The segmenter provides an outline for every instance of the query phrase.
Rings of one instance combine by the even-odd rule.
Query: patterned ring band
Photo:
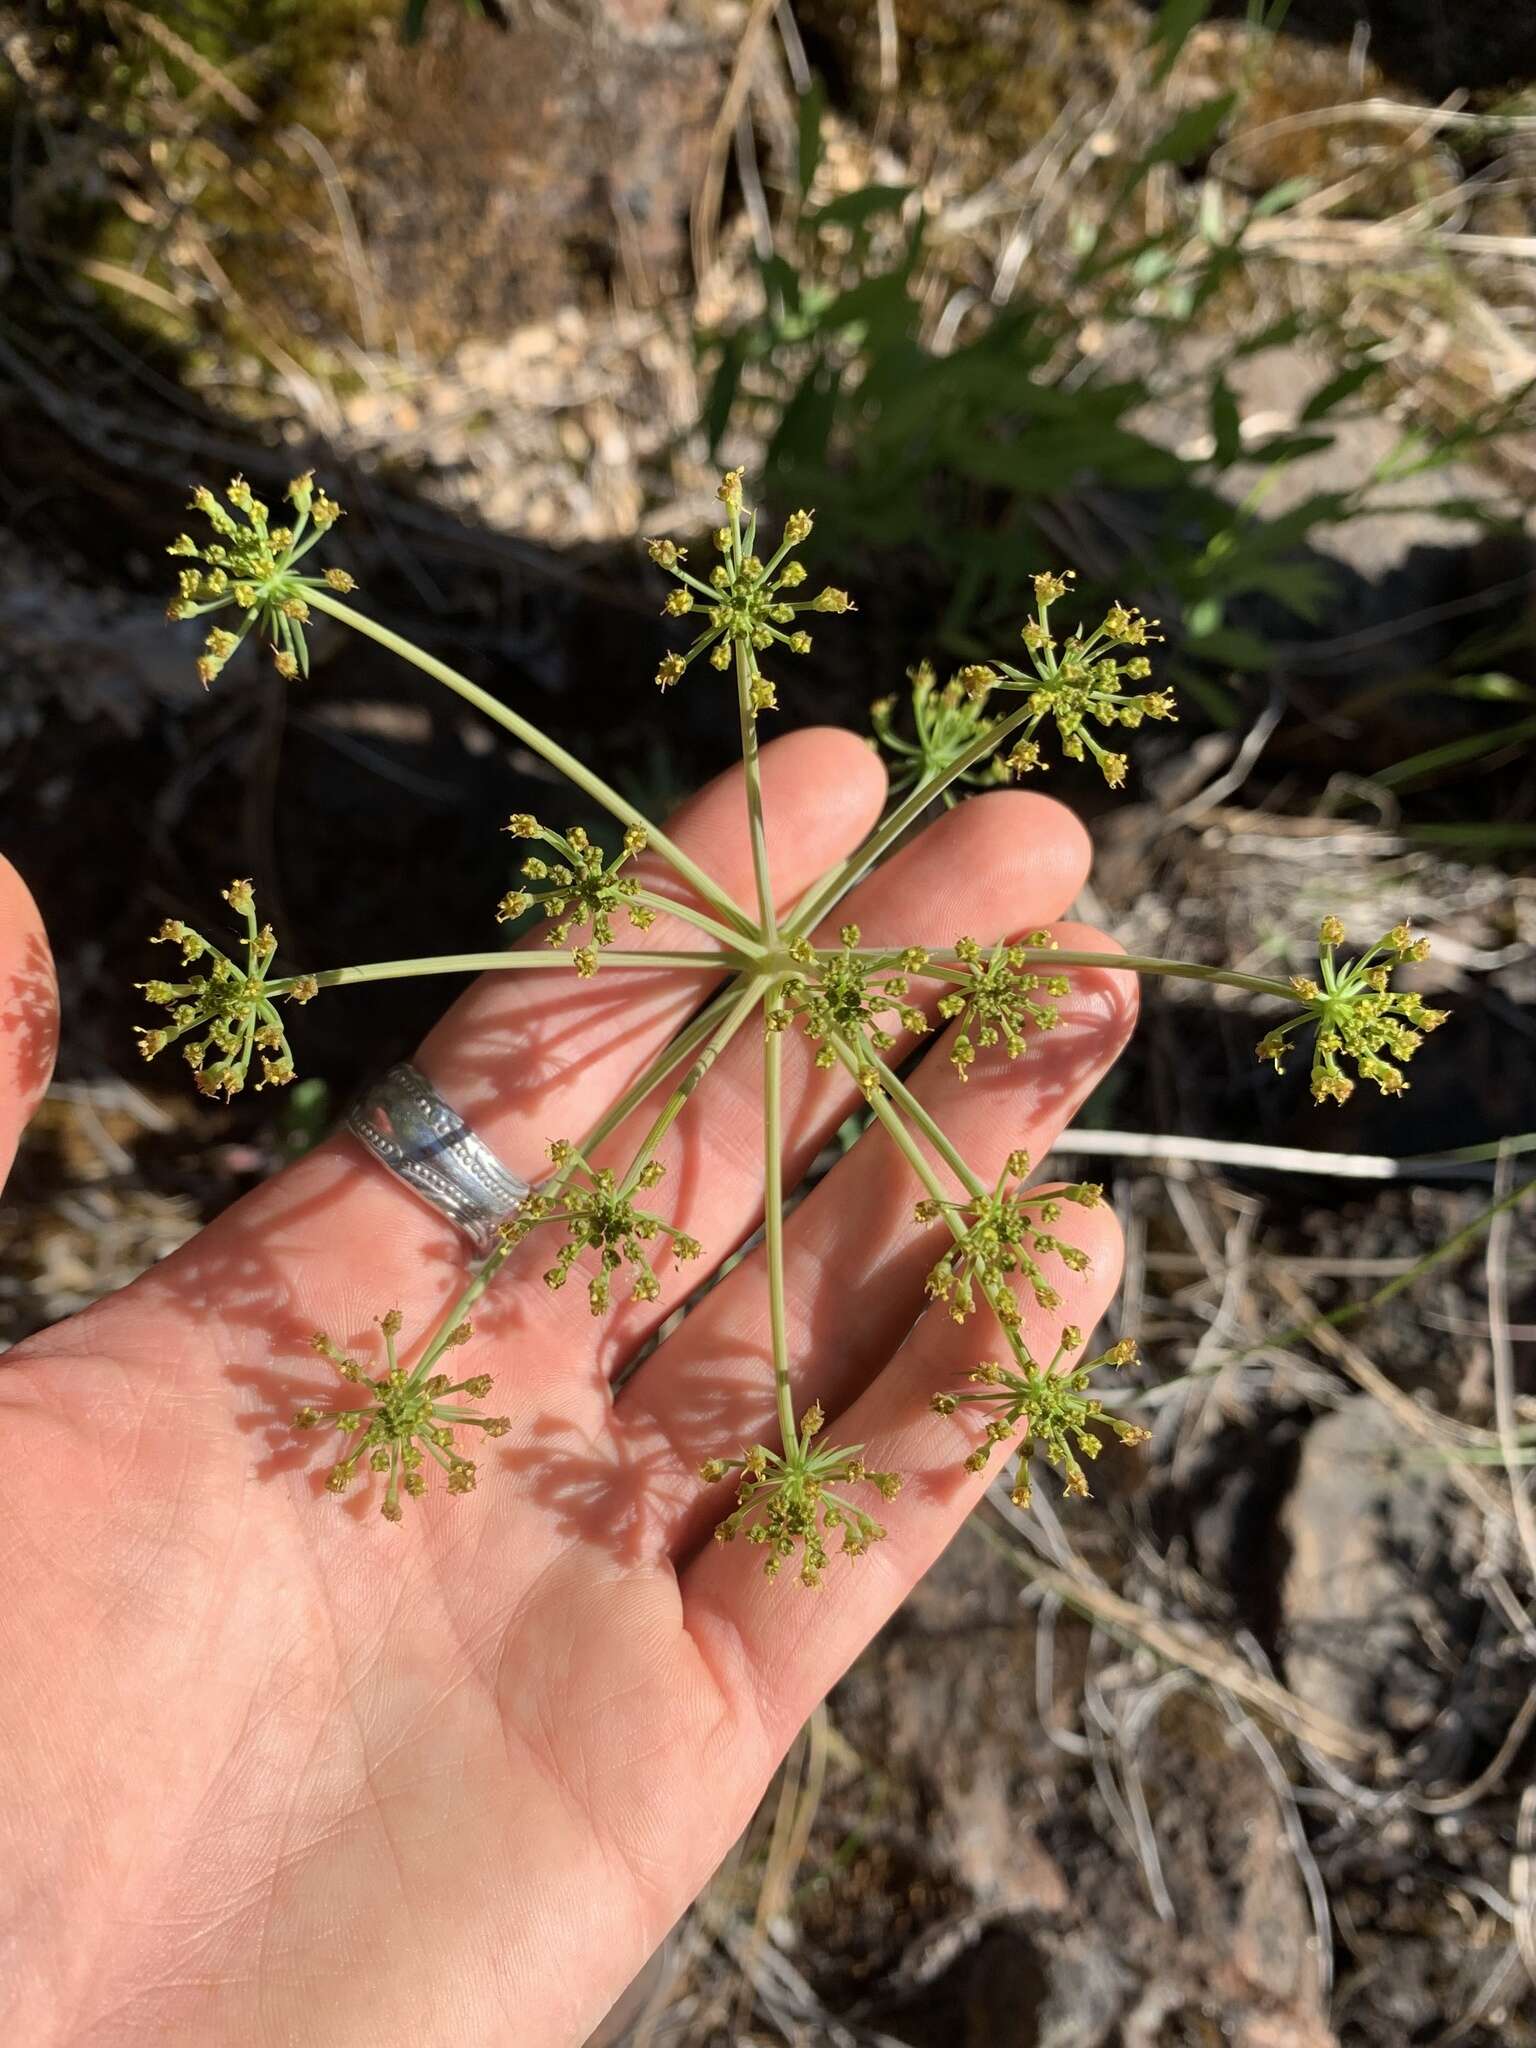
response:
[[[415,1066],[404,1062],[394,1065],[362,1094],[347,1115],[347,1127],[391,1173],[467,1236],[481,1258],[495,1248],[499,1227],[517,1214],[532,1188],[509,1171]]]

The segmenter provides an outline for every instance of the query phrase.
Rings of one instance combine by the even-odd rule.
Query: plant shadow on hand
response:
[[[5,1065],[0,1071],[6,1093],[29,1105],[40,1097],[52,1074],[59,1043],[60,1020],[56,979],[51,954],[42,937],[34,931],[28,934],[19,966],[0,988],[0,1036],[7,1040]]]

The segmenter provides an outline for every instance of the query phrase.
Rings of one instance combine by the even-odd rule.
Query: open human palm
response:
[[[582,1289],[546,1290],[537,1243],[520,1247],[475,1317],[475,1359],[511,1420],[467,1501],[436,1490],[391,1529],[364,1492],[330,1498],[318,1443],[291,1430],[294,1409],[332,1391],[309,1337],[320,1328],[377,1370],[380,1315],[400,1309],[405,1343],[429,1331],[463,1284],[463,1241],[347,1137],[331,1140],[239,1203],[129,1289],[14,1349],[0,1364],[0,1753],[10,1794],[0,1807],[0,2011],[7,2039],[47,2048],[137,2048],[137,2043],[460,2043],[577,2048],[710,1876],[808,1713],[941,1549],[986,1482],[958,1466],[954,1425],[931,1414],[930,1395],[997,1347],[983,1317],[959,1327],[923,1296],[942,1226],[914,1221],[917,1181],[878,1128],[862,1137],[793,1211],[784,1238],[793,1372],[844,1441],[905,1476],[883,1544],[832,1566],[816,1592],[763,1578],[760,1551],[710,1542],[731,1490],[699,1484],[699,1464],[725,1444],[776,1440],[765,1286],[751,1252],[628,1374],[705,1270],[663,1268],[661,1296],[591,1322]],[[489,975],[470,988],[425,1042],[418,1064],[510,1167],[534,1180],[548,1139],[588,1129],[708,993],[699,973],[659,967],[613,976]],[[876,944],[1023,933],[1061,918],[1085,881],[1089,844],[1069,812],[1037,795],[1000,791],[946,813],[861,884],[840,909]],[[983,1051],[963,1081],[937,1044],[912,1084],[982,1172],[1022,1147],[1040,1157],[1118,1052],[1133,1020],[1134,977],[1082,970],[1053,1030],[1019,1064]],[[763,1204],[759,1055],[738,1038],[706,1078],[707,1106],[665,1140],[670,1215],[720,1263],[759,1228]],[[859,842],[880,812],[885,784],[875,756],[849,735],[813,730],[775,741],[762,760],[774,893],[786,907]],[[42,928],[18,877],[0,861],[0,1166],[46,1079],[50,987]],[[793,1188],[860,1098],[797,1038],[785,1048],[785,1178]],[[739,772],[710,786],[667,829],[727,891],[751,891],[751,858]],[[1024,1308],[1026,1335],[1049,1358],[1061,1323],[1092,1326],[1118,1276],[1116,1225],[1102,1206],[1080,1215],[1087,1273],[1061,1272],[1059,1309]],[[1109,942],[1057,925],[1067,947]],[[662,917],[645,946],[678,945]]]

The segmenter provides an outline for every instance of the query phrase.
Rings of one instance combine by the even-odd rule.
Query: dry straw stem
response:
[[[1376,1756],[1376,1746],[1358,1731],[1311,1707],[1282,1684],[1255,1672],[1189,1623],[1173,1623],[1154,1616],[1109,1588],[1084,1565],[1070,1572],[1043,1562],[984,1522],[977,1522],[978,1532],[1034,1584],[1131,1646],[1147,1650],[1174,1669],[1187,1671],[1241,1702],[1257,1715],[1340,1762],[1362,1764]]]
[[[1299,1279],[1280,1261],[1266,1262],[1265,1276],[1273,1290],[1299,1319],[1310,1340],[1329,1354],[1366,1394],[1379,1403],[1406,1434],[1416,1438],[1445,1459],[1449,1474],[1468,1500],[1483,1513],[1507,1522],[1512,1507],[1477,1469],[1456,1456],[1457,1448],[1473,1436],[1482,1441],[1487,1433],[1473,1432],[1449,1418],[1441,1417],[1401,1390],[1359,1347],[1320,1317],[1315,1303]]]

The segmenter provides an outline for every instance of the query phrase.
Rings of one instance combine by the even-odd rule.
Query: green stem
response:
[[[1235,970],[1154,957],[1086,950],[1035,948],[1019,948],[1022,964],[1033,968],[1068,967],[1099,968],[1227,986],[1247,992],[1298,1001],[1296,992],[1287,981],[1245,974]]]
[[[961,1184],[975,1198],[986,1194],[985,1185],[975,1174],[957,1148],[923,1104],[875,1051],[866,1045],[865,1056],[879,1074],[886,1090],[939,1153]]]
[[[729,1007],[741,984],[734,981],[664,1048],[591,1129],[581,1149],[589,1152],[611,1134],[710,1034]],[[482,1264],[444,1316],[410,1376],[412,1386],[422,1384],[445,1349],[449,1334],[463,1321],[489,1287],[509,1255],[511,1246],[499,1245]],[[549,1185],[558,1185],[560,1176],[555,1176]]]
[[[755,714],[750,699],[751,665],[747,649],[738,643],[735,650],[742,755],[746,785],[750,840],[759,911],[760,930],[763,942],[771,946],[777,940],[777,926],[768,859]]]
[[[751,919],[700,867],[624,797],[534,725],[460,673],[386,627],[344,603],[322,588],[307,591],[308,602],[431,676],[517,738],[625,824],[644,829],[649,844],[734,928],[749,937],[757,936]]]
[[[723,925],[699,910],[648,890],[641,890],[632,898],[626,900],[667,915],[675,916],[714,936],[724,945],[734,949],[739,948],[743,935]]]
[[[879,825],[873,835],[828,874],[787,924],[785,935],[792,939],[804,935],[823,919],[896,840],[941,796],[946,788],[985,755],[998,747],[1032,715],[1026,706],[981,735],[945,769],[920,785]]]
[[[764,978],[733,983],[732,990],[741,990],[724,1019],[710,1036],[680,1084],[668,1098],[639,1148],[622,1184],[621,1193],[629,1195],[638,1183],[639,1174],[706,1074],[760,1001],[768,984]]]
[[[940,1180],[931,1165],[884,1096],[877,1091],[869,1100],[872,1110],[906,1157],[929,1194],[942,1204],[952,1203],[953,1196]],[[829,1040],[842,1063],[852,1076],[857,1080],[861,1064],[857,1056],[841,1037],[834,1034]],[[961,1235],[946,1207],[944,1213],[954,1234]]]
[[[1197,963],[1103,951],[1020,946],[1011,949],[1022,967],[1043,970],[1054,968],[1097,968],[1228,986],[1250,993],[1272,996],[1295,1002],[1300,1000],[1290,982]],[[964,967],[939,954],[932,958],[922,972],[950,974]],[[857,948],[856,953],[895,966],[900,954],[889,948]],[[842,957],[839,949],[819,949],[827,960]]]
[[[511,1246],[502,1242],[477,1270],[442,1320],[410,1375],[409,1384],[414,1389],[424,1382],[447,1346],[451,1333],[467,1317],[486,1291],[511,1252]]]
[[[589,1130],[583,1140],[581,1149],[589,1154],[619,1127],[637,1107],[705,1041],[734,1002],[741,983],[734,980],[712,1000],[649,1064],[645,1070]]]
[[[788,1361],[787,1316],[784,1281],[784,1232],[782,1154],[782,1033],[767,1030],[764,1035],[763,1059],[765,1240],[772,1360],[779,1423],[785,1457],[793,1456],[797,1441],[793,1397]]]
[[[288,976],[265,984],[266,992],[275,997],[287,993],[301,980],[313,979],[321,989],[404,978],[443,974],[492,973],[511,970],[571,968],[575,955],[569,950],[507,949],[502,951],[387,961],[322,971],[312,976]],[[598,953],[602,965],[618,968],[660,967],[736,973],[748,964],[744,956],[717,952],[605,951]]]

